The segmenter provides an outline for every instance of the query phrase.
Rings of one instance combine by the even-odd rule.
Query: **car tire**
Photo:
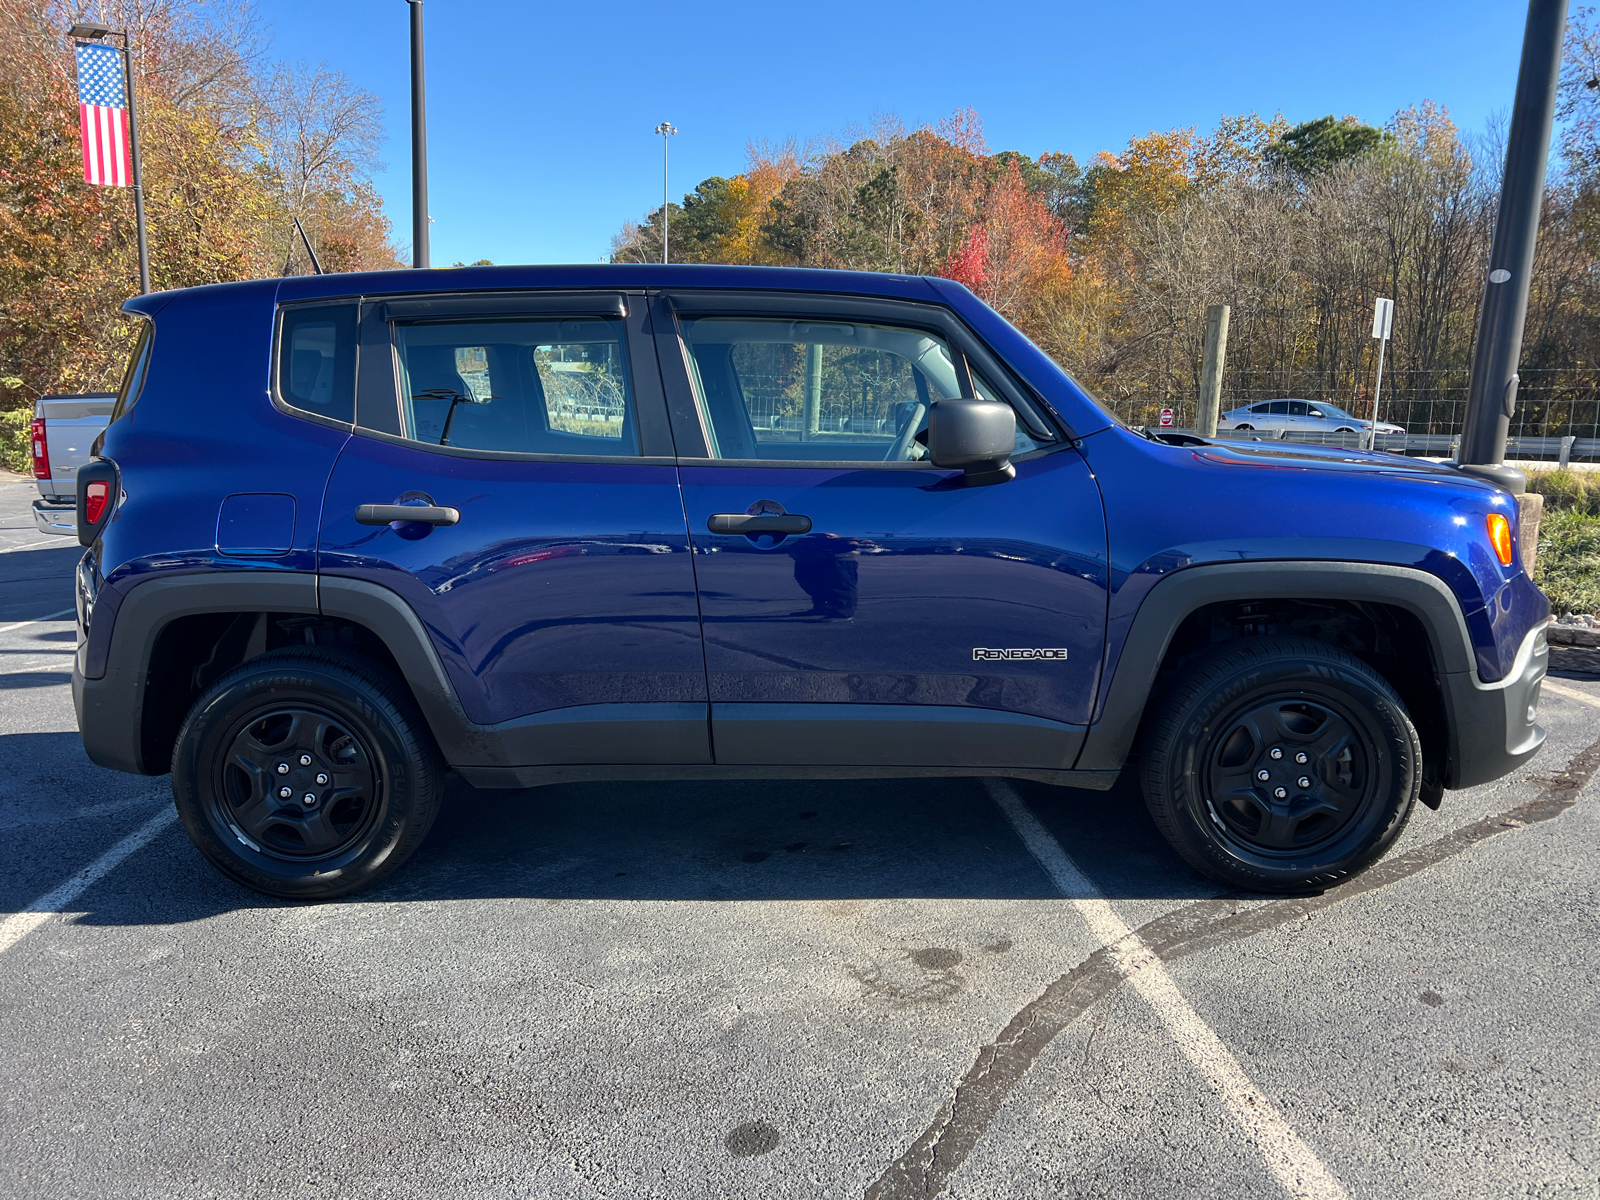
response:
[[[1249,424],[1239,424],[1234,427],[1236,431],[1254,431],[1254,426]]]
[[[1355,433],[1358,431],[1348,426],[1341,426],[1332,431],[1336,433]]]
[[[1231,887],[1256,892],[1296,894],[1323,890],[1360,872],[1384,854],[1405,827],[1422,783],[1422,754],[1416,730],[1395,690],[1367,664],[1335,646],[1300,638],[1259,638],[1228,644],[1189,664],[1148,713],[1141,748],[1141,782],[1149,811],[1170,844],[1194,867]]]
[[[366,888],[402,864],[426,837],[439,808],[445,768],[425,722],[407,688],[376,663],[355,654],[313,648],[276,650],[245,662],[217,679],[193,704],[177,737],[172,762],[172,783],[177,812],[195,846],[225,875],[261,893],[285,899],[326,900]]]

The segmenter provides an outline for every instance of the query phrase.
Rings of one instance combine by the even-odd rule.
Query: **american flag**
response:
[[[77,43],[76,50],[79,88],[81,135],[85,181],[96,185],[126,187],[131,185],[126,84],[122,52],[112,45]]]

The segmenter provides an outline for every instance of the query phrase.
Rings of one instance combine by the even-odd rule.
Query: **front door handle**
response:
[[[439,526],[454,526],[460,521],[460,511],[453,507],[429,505],[379,504],[362,504],[355,511],[355,519],[358,524],[375,526],[401,522],[413,522]]]
[[[797,514],[749,513],[715,513],[708,518],[707,527],[710,532],[717,534],[772,534],[799,535],[808,533],[813,526],[809,517]]]

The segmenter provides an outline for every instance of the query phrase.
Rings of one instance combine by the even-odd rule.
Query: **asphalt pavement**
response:
[[[68,684],[74,633],[67,611],[77,547],[36,533],[27,514],[31,483],[0,483],[0,1148],[0,1194],[10,1197],[1404,1197],[1592,1197],[1600,1194],[1600,923],[1596,770],[1600,767],[1600,680],[1560,678],[1544,694],[1547,748],[1518,774],[1417,811],[1397,848],[1368,874],[1318,898],[1273,899],[1225,894],[1168,851],[1129,780],[1105,794],[981,780],[568,785],[520,792],[477,792],[453,781],[445,811],[418,855],[376,891],[329,904],[279,904],[239,888],[208,868],[173,822],[167,780],[117,775],[89,764],[77,739]]]

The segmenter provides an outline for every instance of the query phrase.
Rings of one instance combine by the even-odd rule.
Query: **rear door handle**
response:
[[[807,534],[813,526],[809,517],[797,514],[743,513],[717,513],[710,516],[707,523],[709,531],[716,534],[748,534],[775,533],[789,535]]]
[[[454,526],[460,521],[460,511],[453,507],[392,504],[365,504],[357,507],[355,514],[356,523],[363,525],[384,525],[396,522],[413,522],[439,526]]]

